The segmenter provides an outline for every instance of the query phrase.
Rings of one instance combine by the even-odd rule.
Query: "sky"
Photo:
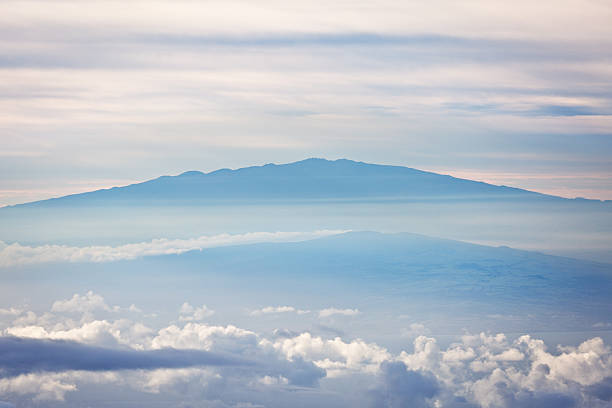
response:
[[[0,206],[151,179],[164,174],[296,161],[309,157],[340,158],[400,165],[570,197],[612,199],[612,5],[608,0],[516,1],[510,3],[486,0],[409,2],[311,1],[161,1],[3,0],[0,9]]]

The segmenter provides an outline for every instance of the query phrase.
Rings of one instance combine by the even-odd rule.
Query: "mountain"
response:
[[[153,294],[162,294],[165,302],[179,305],[187,299],[204,299],[211,304],[224,304],[224,313],[235,309],[238,319],[246,310],[269,305],[293,305],[305,309],[341,306],[359,309],[387,330],[393,316],[409,314],[414,321],[442,322],[460,332],[467,319],[476,330],[502,328],[519,332],[537,330],[590,330],[599,322],[608,322],[612,313],[612,265],[502,247],[487,246],[408,233],[349,232],[328,237],[293,243],[265,243],[208,248],[175,255],[148,256],[138,259],[104,263],[54,263],[19,266],[6,273],[4,292],[22,293],[24,283],[34,298],[60,293],[82,293],[95,286],[104,293],[127,292],[138,305],[155,308],[160,299]]]
[[[612,302],[609,297],[612,286],[612,265],[575,259],[516,249],[505,246],[489,246],[411,233],[384,233],[365,231],[355,231],[294,243],[266,243],[221,247],[191,252],[165,259],[178,270],[188,270],[190,264],[196,265],[197,271],[209,270],[264,279],[273,275],[275,279],[323,279],[346,282],[361,280],[368,289],[378,286],[384,287],[381,293],[395,293],[417,297],[440,296],[485,300],[493,302],[512,302],[518,298],[523,302],[568,302],[570,297],[574,301],[606,303],[609,313]]]
[[[222,202],[240,200],[246,202],[250,200],[257,202],[308,200],[385,199],[429,200],[440,199],[562,199],[521,189],[495,185],[398,166],[372,164],[342,159],[333,161],[313,158],[282,165],[271,164],[243,168],[235,170],[222,169],[207,173],[189,171],[176,176],[163,176],[146,182],[23,204],[19,206],[67,206],[93,204],[99,205],[114,204],[140,204],[144,203],[171,204]]]

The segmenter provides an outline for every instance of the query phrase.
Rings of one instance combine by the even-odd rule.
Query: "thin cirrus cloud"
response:
[[[5,9],[3,23],[10,24],[20,21],[35,22],[42,26],[52,23],[62,26],[69,24],[85,27],[102,27],[108,32],[121,31],[128,27],[149,31],[198,33],[207,32],[238,34],[330,31],[379,32],[416,32],[469,33],[475,30],[497,37],[539,38],[537,37],[602,39],[612,31],[607,24],[610,11],[605,2],[591,2],[586,4],[577,0],[566,1],[561,4],[553,1],[532,2],[518,1],[511,5],[495,4],[482,0],[466,4],[445,0],[414,4],[383,1],[376,4],[340,1],[333,4],[321,1],[283,3],[274,0],[246,1],[212,1],[204,3],[189,1],[137,1],[129,2],[92,0],[84,2],[72,0],[54,1],[54,10],[44,10],[45,1],[4,1]],[[582,20],[576,18],[575,11],[580,9]],[[47,33],[50,38],[55,37],[52,31]]]
[[[24,246],[17,243],[7,244],[0,241],[0,267],[6,267],[30,264],[52,262],[106,262],[135,259],[140,257],[161,255],[180,254],[185,252],[220,246],[246,244],[264,242],[292,242],[305,240],[342,233],[347,231],[337,230],[322,230],[310,232],[258,232],[242,234],[223,234],[211,236],[203,236],[192,239],[155,239],[151,241],[124,245],[114,247],[107,246],[74,247],[62,245]]]

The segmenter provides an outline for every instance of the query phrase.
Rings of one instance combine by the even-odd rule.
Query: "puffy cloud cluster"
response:
[[[239,328],[233,325],[223,326],[215,326],[196,323],[188,323],[182,326],[171,325],[158,331],[156,335],[151,340],[150,347],[154,349],[168,348],[185,349],[195,349],[212,350],[215,345],[219,348],[224,344],[230,343],[232,347],[243,347],[256,345],[257,341],[257,335],[253,332]]]
[[[31,338],[44,339],[67,340],[76,341],[91,344],[97,344],[111,346],[128,345],[135,348],[143,348],[148,342],[148,337],[152,330],[143,324],[125,319],[118,319],[113,321],[103,320],[96,320],[85,322],[81,322],[67,321],[63,324],[57,324],[52,327],[36,324],[21,326],[20,325],[5,328],[3,332],[6,335]],[[19,324],[19,320],[15,322]]]
[[[405,364],[408,369],[433,373],[441,386],[441,393],[445,392],[449,400],[465,401],[485,408],[496,407],[536,406],[541,407],[584,406],[606,406],[611,402],[599,398],[588,388],[600,384],[612,375],[612,353],[599,337],[585,341],[577,347],[559,347],[556,353],[548,351],[543,341],[524,335],[511,342],[503,334],[491,335],[483,334],[479,335],[464,335],[461,342],[452,345],[445,350],[440,350],[435,339],[423,336],[417,337],[413,353],[401,352],[397,359]]]
[[[89,291],[84,295],[74,294],[71,299],[63,300],[59,300],[53,303],[51,310],[53,312],[81,312],[86,311],[88,312],[96,310],[112,311],[118,311],[117,307],[111,309],[105,302],[103,297],[90,291]]]
[[[369,344],[359,339],[348,342],[343,341],[340,337],[326,340],[320,337],[314,336],[306,332],[293,337],[280,339],[274,342],[263,340],[262,344],[273,348],[281,353],[291,360],[297,357],[310,361],[324,369],[329,377],[334,377],[352,372],[376,372],[381,363],[390,359],[391,355],[383,348],[375,344]]]
[[[200,307],[194,307],[186,302],[181,306],[180,312],[179,321],[200,321],[202,320],[215,314],[214,310],[209,309],[205,304]]]
[[[134,395],[164,393],[164,397],[177,403],[184,401],[206,401],[203,406],[287,406],[300,399],[304,406],[423,407],[607,407],[612,403],[612,350],[597,336],[576,346],[560,346],[552,350],[541,340],[525,335],[510,340],[503,334],[465,334],[447,347],[441,348],[435,338],[420,335],[400,353],[394,353],[378,344],[360,339],[327,338],[306,332],[267,336],[232,325],[212,325],[193,320],[158,328],[152,328],[116,315],[114,320],[96,320],[84,307],[81,320],[74,320],[74,304],[92,305],[89,309],[105,313],[114,310],[97,294],[91,292],[53,303],[51,311],[40,315],[15,309],[13,324],[3,327],[0,339],[0,399],[12,403],[28,398],[35,404],[49,405],[57,401],[70,402],[70,394],[87,392],[87,384],[121,390]],[[178,316],[194,316],[209,310],[204,306],[197,308],[185,303]],[[79,396],[79,401],[88,400],[86,396]]]
[[[7,267],[19,265],[52,262],[106,262],[122,260],[129,260],[147,256],[178,254],[213,247],[264,242],[292,242],[305,240],[347,232],[338,230],[319,230],[311,232],[257,232],[241,234],[222,234],[210,236],[202,236],[191,239],[168,239],[162,238],[144,242],[128,244],[114,247],[110,246],[99,246],[77,247],[62,245],[25,246],[18,243],[6,244],[0,240],[0,267]]]

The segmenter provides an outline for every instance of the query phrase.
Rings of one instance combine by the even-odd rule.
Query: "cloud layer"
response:
[[[199,350],[186,350],[164,349],[146,351],[103,348],[64,340],[48,340],[5,336],[0,338],[0,372],[2,376],[9,377],[38,372],[59,372],[75,370],[92,371],[109,371],[143,369],[148,370],[164,368],[182,368],[198,366],[237,365],[254,365],[249,360],[229,355],[221,355]]]
[[[211,236],[202,236],[192,239],[155,239],[151,241],[123,245],[114,247],[107,246],[74,247],[62,245],[24,246],[18,243],[8,244],[0,241],[0,268],[20,265],[50,262],[106,262],[135,259],[139,257],[176,254],[213,247],[264,242],[292,242],[312,239],[347,232],[338,230],[322,230],[311,232],[258,232],[232,235],[228,234],[223,234]],[[72,303],[79,302],[79,299],[73,299]]]
[[[88,400],[88,385],[129,394],[132,402],[163,391],[164,398],[177,404],[197,399],[206,406],[213,404],[224,406],[287,406],[300,400],[305,406],[410,407],[481,407],[485,408],[542,407],[607,407],[612,400],[612,350],[597,336],[576,346],[561,346],[552,351],[540,340],[526,334],[510,340],[503,334],[466,334],[445,348],[440,347],[435,338],[420,335],[402,351],[394,353],[380,345],[360,339],[326,338],[306,332],[265,335],[231,325],[214,325],[192,322],[173,324],[156,329],[119,317],[113,321],[98,319],[89,312],[83,312],[81,321],[75,321],[71,311],[53,310],[39,315],[29,311],[19,311],[14,322],[3,326],[0,338],[0,398],[9,404],[27,399],[35,405],[52,406],[59,401],[71,407],[71,396],[79,393],[77,403]],[[76,294],[75,298],[100,296]],[[95,399],[89,405],[96,407]]]

